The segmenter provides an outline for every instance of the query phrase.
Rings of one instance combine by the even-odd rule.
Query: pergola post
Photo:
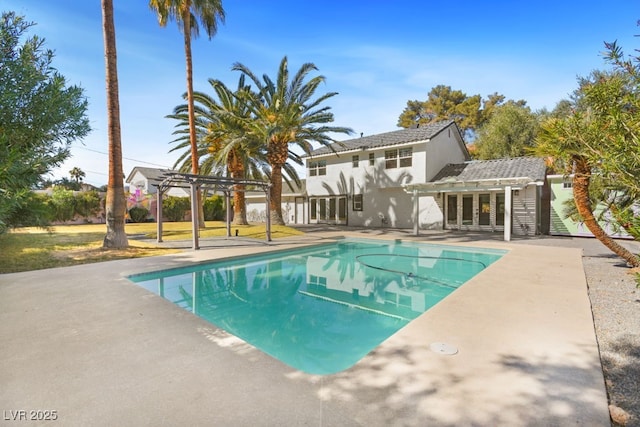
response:
[[[231,237],[231,202],[230,191],[225,191],[224,194],[225,194],[226,214],[226,223],[227,237]]]
[[[192,247],[195,251],[199,249],[199,235],[198,208],[198,204],[197,191],[198,185],[195,180],[190,182],[191,192],[191,202],[192,224],[192,239],[193,244]]]
[[[419,236],[419,193],[417,188],[414,188],[413,193],[414,216],[414,234],[415,236]]]
[[[505,188],[505,198],[504,221],[504,241],[511,241],[511,225],[512,213],[511,215],[512,207],[512,187],[508,185]]]
[[[163,242],[163,236],[162,211],[162,207],[164,190],[158,188],[157,195],[156,217],[157,227],[157,243]]]

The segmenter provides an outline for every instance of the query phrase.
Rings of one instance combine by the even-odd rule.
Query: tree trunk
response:
[[[239,184],[234,185],[234,212],[233,225],[248,225],[247,217],[246,212],[246,205],[245,194],[244,190],[246,185]]]
[[[109,167],[108,186],[106,198],[106,218],[107,232],[103,242],[103,248],[124,248],[128,246],[128,241],[125,228],[126,200],[124,190],[124,178],[122,162],[121,131],[120,125],[116,43],[112,0],[102,0],[103,32],[105,51],[108,125],[109,157]]]
[[[574,200],[578,211],[584,223],[594,236],[608,248],[623,259],[630,265],[634,267],[640,266],[640,259],[629,251],[620,245],[605,232],[594,217],[589,196],[589,189],[591,170],[583,158],[576,158],[575,163],[576,167],[573,180],[573,188]]]
[[[188,117],[191,152],[192,173],[196,175],[199,173],[199,159],[196,134],[194,106],[193,89],[192,55],[191,46],[191,15],[189,6],[184,8],[183,15],[183,24],[184,44],[186,63],[187,93]],[[206,227],[204,216],[202,193],[199,187],[197,193],[198,219],[198,226],[202,229]]]
[[[246,211],[245,184],[234,184],[234,214],[233,225],[248,225]],[[235,150],[233,150],[229,153],[227,162],[228,164],[228,168],[232,178],[237,179],[242,179],[246,178],[244,165],[241,159]]]
[[[285,225],[282,215],[281,203],[282,185],[282,172],[281,165],[272,165],[271,180],[272,185],[270,188],[270,213],[271,223],[277,225]]]

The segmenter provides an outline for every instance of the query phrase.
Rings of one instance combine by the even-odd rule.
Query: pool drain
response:
[[[451,345],[445,343],[439,342],[435,342],[430,345],[431,352],[432,351],[436,353],[446,355],[454,355],[458,353],[458,349],[455,347]]]

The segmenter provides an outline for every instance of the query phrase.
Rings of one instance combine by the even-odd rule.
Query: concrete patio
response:
[[[130,274],[169,268],[205,260],[303,245],[343,236],[343,232],[324,232],[275,241],[272,245],[246,239],[221,239],[202,243],[202,249],[169,256],[116,261],[65,268],[0,275],[0,425],[22,425],[23,421],[11,421],[19,411],[56,411],[57,421],[32,422],[28,425],[101,426],[165,426],[182,425],[267,426],[298,425],[337,426],[481,426],[498,425],[521,426],[555,425],[610,426],[606,394],[582,262],[580,249],[483,240],[459,242],[439,239],[438,243],[509,249],[504,257],[380,345],[352,368],[334,375],[314,376],[297,371],[125,279]],[[444,342],[459,349],[456,355],[446,355],[430,350],[431,343]],[[364,237],[399,238],[395,235],[373,236],[367,233]],[[430,241],[428,233],[418,240]]]

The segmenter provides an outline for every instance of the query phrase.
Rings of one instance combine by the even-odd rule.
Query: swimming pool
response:
[[[391,335],[433,306],[503,255],[506,251],[487,249],[473,249],[413,242],[364,239],[345,239],[331,243],[224,260],[187,267],[129,276],[130,280],[251,344],[266,353],[299,370],[313,374],[330,374],[349,368]]]

